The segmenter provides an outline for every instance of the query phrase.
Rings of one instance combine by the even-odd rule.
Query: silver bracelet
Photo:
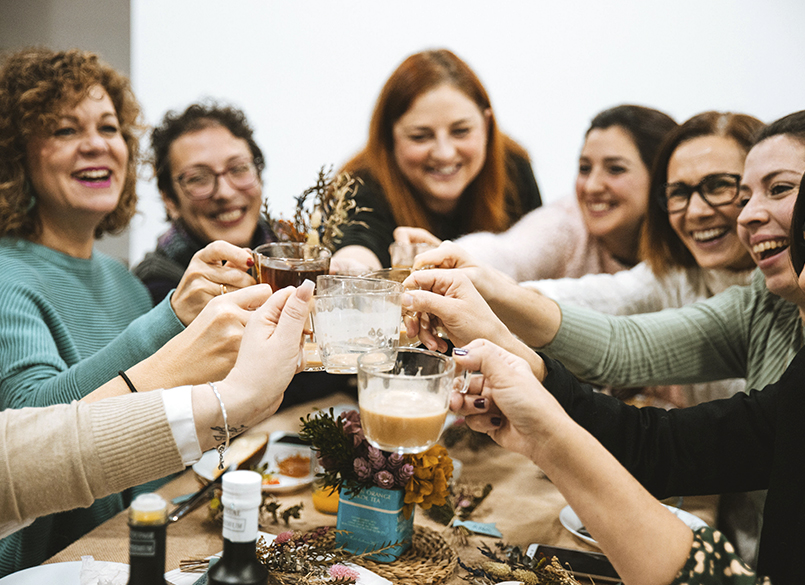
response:
[[[217,449],[219,456],[219,461],[218,470],[224,470],[224,453],[229,448],[230,442],[230,434],[227,417],[227,413],[222,399],[218,390],[213,382],[208,382],[208,384],[212,389],[219,403],[223,417],[225,433],[225,442],[219,445]]]

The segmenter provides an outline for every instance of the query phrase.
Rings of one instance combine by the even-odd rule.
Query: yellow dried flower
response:
[[[512,579],[523,582],[526,585],[539,585],[539,579],[536,574],[531,571],[524,569],[515,569],[511,574]]]
[[[494,577],[499,578],[508,578],[512,573],[511,569],[506,563],[489,561],[481,565],[483,570]]]
[[[418,504],[426,510],[435,505],[440,506],[446,503],[449,492],[448,481],[452,478],[453,466],[452,461],[443,445],[434,445],[425,452],[406,456],[406,462],[413,464],[414,472],[405,487],[405,492],[406,515],[414,505]]]

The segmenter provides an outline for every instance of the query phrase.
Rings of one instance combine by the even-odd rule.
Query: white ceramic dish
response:
[[[71,585],[79,585],[82,565],[82,561],[55,563],[37,566],[10,574],[0,580],[1,585],[37,585],[48,584]],[[128,564],[110,563],[103,564],[124,568],[128,574]]]
[[[578,531],[584,527],[583,523],[570,506],[565,506],[560,512],[559,518],[562,525],[570,532],[579,539],[597,547],[598,545],[597,541],[591,537]],[[693,530],[706,526],[705,522],[693,514],[675,507],[663,505],[683,521],[687,526]]]
[[[300,477],[292,477],[279,474],[278,462],[295,455],[311,458],[311,449],[307,446],[288,443],[277,443],[281,438],[295,435],[281,431],[272,433],[269,437],[268,444],[264,455],[257,465],[268,464],[267,473],[271,473],[276,483],[263,485],[263,491],[274,493],[285,493],[294,491],[310,485],[316,475],[309,469],[307,475]],[[214,479],[218,464],[218,453],[214,449],[204,453],[199,460],[192,467],[195,473],[201,478],[209,482]]]

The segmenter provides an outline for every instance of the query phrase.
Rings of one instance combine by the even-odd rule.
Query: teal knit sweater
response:
[[[183,329],[167,299],[152,310],[150,297],[146,289],[121,263],[96,251],[90,260],[74,258],[24,240],[4,238],[0,240],[0,409],[51,405],[79,399],[116,376],[118,372],[146,358]],[[91,507],[40,518],[34,524],[0,541],[0,576],[40,563],[123,509],[126,502],[120,493],[96,501]]]
[[[797,306],[774,295],[766,287],[762,272],[756,271],[749,286],[735,286],[706,300],[680,308],[629,316],[608,316],[588,309],[561,304],[562,324],[554,340],[544,348],[545,353],[561,362],[574,374],[590,383],[622,387],[703,382],[731,378],[746,378],[746,389],[759,389],[778,380],[803,344],[803,326]]]

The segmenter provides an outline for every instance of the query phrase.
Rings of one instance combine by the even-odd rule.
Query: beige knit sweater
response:
[[[160,391],[111,398],[90,404],[76,402],[44,408],[29,408],[0,411],[0,538],[23,527],[37,517],[69,509],[89,506],[96,499],[151,480],[160,478],[183,469],[182,459],[170,429]]]

